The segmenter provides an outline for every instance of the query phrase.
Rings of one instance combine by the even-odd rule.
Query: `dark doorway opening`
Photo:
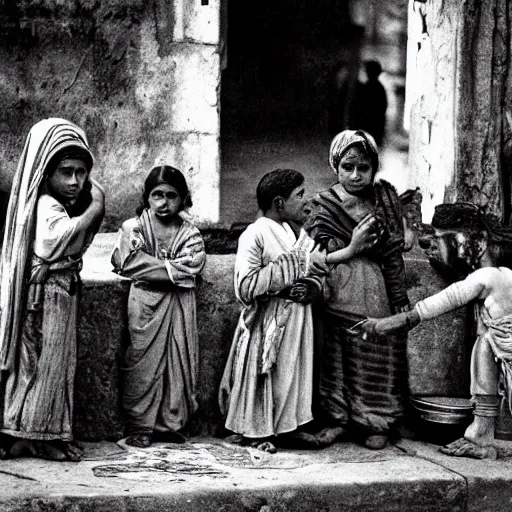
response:
[[[295,168],[304,174],[310,193],[325,188],[334,183],[335,177],[328,165],[328,152],[332,134],[329,124],[329,109],[333,79],[342,62],[348,71],[351,81],[358,81],[361,62],[361,53],[365,46],[365,29],[351,19],[350,0],[262,0],[256,4],[231,0],[223,11],[227,21],[227,33],[225,37],[227,52],[221,83],[221,221],[227,223],[253,221],[257,214],[255,191],[258,180],[266,172],[279,167]]]

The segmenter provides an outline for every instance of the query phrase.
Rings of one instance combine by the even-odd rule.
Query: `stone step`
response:
[[[218,440],[203,438],[181,446],[162,445],[126,452],[114,443],[86,443],[87,460],[78,463],[52,462],[33,459],[3,460],[0,472],[0,510],[15,512],[51,511],[60,512],[130,512],[134,511],[155,512],[230,512],[343,511],[374,512],[397,511],[503,512],[510,509],[512,498],[512,470],[508,461],[475,460],[449,457],[438,452],[436,446],[414,441],[401,441],[398,445],[376,452],[348,443],[340,443],[320,451],[281,451],[274,455],[222,445]]]

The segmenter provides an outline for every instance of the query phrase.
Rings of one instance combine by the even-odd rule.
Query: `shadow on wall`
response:
[[[1,234],[0,241],[0,247],[2,244],[3,238],[3,234],[7,209],[9,197],[8,193],[0,190],[0,236]]]

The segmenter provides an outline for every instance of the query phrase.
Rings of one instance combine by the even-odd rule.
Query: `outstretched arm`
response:
[[[490,284],[489,269],[480,269],[469,275],[465,280],[454,283],[440,292],[417,303],[410,312],[402,313],[381,319],[369,319],[361,325],[361,329],[366,332],[374,332],[382,335],[404,329],[411,329],[422,321],[435,318],[443,314],[463,306],[476,299],[483,299],[487,296]]]

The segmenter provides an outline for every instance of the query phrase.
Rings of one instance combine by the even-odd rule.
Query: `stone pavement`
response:
[[[437,446],[417,441],[402,440],[396,445],[377,452],[348,443],[340,443],[320,451],[312,452],[283,450],[273,455],[228,444],[214,438],[197,438],[184,445],[157,444],[147,449],[136,449],[108,442],[86,444],[86,459],[80,463],[52,462],[33,459],[5,460],[0,464],[0,510],[17,512],[34,511],[96,511],[100,512],[155,511],[275,512],[294,511],[502,511],[512,510],[512,457],[494,461],[451,458],[437,451]]]

